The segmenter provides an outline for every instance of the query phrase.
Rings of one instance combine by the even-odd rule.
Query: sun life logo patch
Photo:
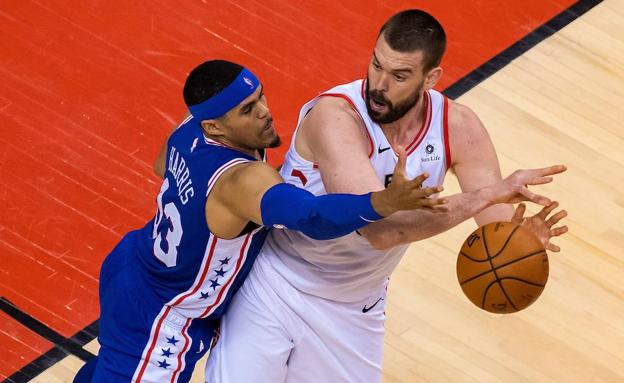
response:
[[[425,152],[423,157],[421,157],[421,162],[425,163],[428,162],[440,161],[441,157],[437,152],[436,144],[431,142],[427,142],[425,148]]]

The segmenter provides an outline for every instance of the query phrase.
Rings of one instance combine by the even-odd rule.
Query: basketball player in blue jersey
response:
[[[442,74],[440,64],[446,42],[444,30],[434,17],[420,10],[408,10],[393,16],[382,27],[372,54],[366,79],[335,87],[305,104],[300,112],[298,126],[280,172],[284,179],[317,195],[336,192],[361,193],[380,190],[393,183],[392,170],[406,148],[408,177],[427,172],[429,176],[425,186],[441,185],[447,171],[452,169],[458,178],[463,193],[448,197],[447,210],[421,209],[394,214],[346,236],[326,241],[318,241],[302,233],[286,229],[271,231],[245,283],[234,298],[222,321],[221,336],[210,356],[206,374],[207,382],[231,383],[252,382],[256,383],[377,382],[381,380],[385,296],[388,279],[410,243],[442,232],[471,217],[480,225],[495,221],[519,221],[534,232],[550,251],[559,251],[550,239],[566,232],[566,226],[555,227],[566,211],[554,212],[557,204],[533,194],[526,186],[551,182],[553,175],[565,170],[564,166],[518,171],[502,180],[495,150],[483,125],[469,108],[447,99],[433,88]],[[535,216],[523,219],[524,204],[514,214],[511,204],[529,199],[546,207]]]
[[[268,232],[265,227],[277,226],[302,231],[312,238],[327,239],[347,234],[398,210],[424,207],[437,208],[444,200],[428,197],[442,189],[435,187],[421,188],[425,174],[409,182],[403,175],[404,163],[399,164],[394,176],[398,181],[385,191],[355,195],[336,194],[320,197],[283,182],[277,171],[262,161],[263,150],[279,143],[259,80],[248,70],[234,63],[216,60],[204,63],[191,72],[184,86],[184,97],[191,114],[168,139],[163,183],[157,198],[157,214],[142,229],[128,233],[104,261],[100,276],[100,350],[97,358],[87,363],[75,378],[75,382],[187,382],[197,361],[209,349],[218,319],[247,274]]]

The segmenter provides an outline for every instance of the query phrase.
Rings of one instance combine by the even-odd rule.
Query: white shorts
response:
[[[244,284],[232,301],[222,321],[220,338],[210,355],[206,369],[206,383],[239,383],[256,382],[279,383],[354,382],[361,383],[381,381],[381,371],[384,327],[386,286],[382,286],[368,298],[359,302],[347,303],[332,301],[303,293],[296,289],[274,270],[267,259],[261,252]]]

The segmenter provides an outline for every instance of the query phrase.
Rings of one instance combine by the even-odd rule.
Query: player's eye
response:
[[[395,80],[401,82],[405,80],[405,77],[401,75],[397,75],[395,74],[394,76]]]

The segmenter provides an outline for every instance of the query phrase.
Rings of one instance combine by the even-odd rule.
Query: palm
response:
[[[566,167],[562,165],[557,165],[544,168],[534,169],[518,170],[500,182],[495,185],[496,194],[495,203],[509,203],[513,204],[524,201],[531,201],[546,207],[552,202],[547,197],[531,192],[528,188],[529,185],[540,185],[552,182],[554,175],[565,171]]]
[[[567,215],[566,211],[562,210],[549,217],[549,214],[558,206],[558,202],[552,202],[551,204],[543,208],[540,212],[533,216],[529,217],[524,217],[524,213],[526,209],[525,204],[520,204],[516,210],[514,215],[511,221],[521,225],[535,234],[543,244],[545,249],[555,252],[559,252],[560,248],[549,241],[554,237],[559,236],[567,232],[568,230],[567,226],[554,227],[559,221]]]
[[[552,237],[550,229],[547,227],[546,222],[542,219],[536,216],[532,216],[523,218],[521,225],[535,234],[540,240],[543,244],[546,249],[548,246]]]

